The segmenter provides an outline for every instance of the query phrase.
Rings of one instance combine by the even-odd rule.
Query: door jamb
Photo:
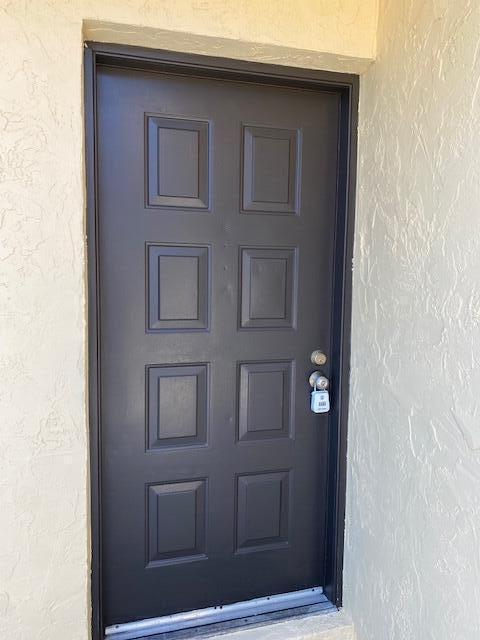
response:
[[[348,398],[349,394],[353,238],[355,205],[359,78],[355,75],[182,53],[130,46],[87,42],[85,46],[84,69],[86,191],[87,209],[88,313],[88,347],[90,452],[92,640],[103,640],[101,582],[102,578],[101,499],[100,358],[99,316],[97,171],[96,152],[96,71],[99,64],[239,81],[338,93],[340,99],[336,212],[335,219],[335,249],[332,324],[338,330],[332,331],[331,360],[339,363],[337,376],[333,371],[331,380],[332,406],[328,423],[329,468],[328,472],[325,559],[325,579],[324,591],[329,600],[339,608],[342,603],[342,585],[346,486]]]

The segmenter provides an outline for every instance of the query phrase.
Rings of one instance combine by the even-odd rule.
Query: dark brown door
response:
[[[102,546],[104,623],[108,625],[322,585],[324,578],[328,417],[310,411],[310,352],[320,348],[330,356],[332,283],[337,164],[339,98],[338,94],[105,67],[99,70],[97,87],[101,397]],[[322,372],[330,376],[330,358]]]

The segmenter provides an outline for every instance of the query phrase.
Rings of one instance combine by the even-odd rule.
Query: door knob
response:
[[[311,362],[314,364],[318,366],[322,366],[326,364],[327,360],[327,356],[320,350],[316,350],[312,352],[311,357]]]
[[[319,371],[314,371],[309,378],[309,383],[311,387],[315,390],[324,390],[328,389],[329,384],[329,380]]]

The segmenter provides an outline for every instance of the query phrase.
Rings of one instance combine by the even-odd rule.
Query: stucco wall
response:
[[[82,20],[87,20],[87,37],[131,41],[142,41],[146,44],[256,59],[354,70],[373,54],[377,0],[305,0],[298,2],[239,0],[70,0],[0,0],[0,402],[0,637],[10,640],[86,640],[88,633],[88,556],[87,428],[85,402],[86,371],[84,205],[82,93]],[[133,24],[137,28],[120,28],[94,21]]]
[[[475,640],[480,637],[480,49],[480,3],[468,0],[385,0],[381,1],[377,61],[362,79],[359,185],[355,254],[353,332],[353,379],[350,429],[345,601],[353,616],[359,640]]]

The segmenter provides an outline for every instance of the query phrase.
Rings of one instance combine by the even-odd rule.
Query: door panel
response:
[[[316,347],[327,351],[331,342],[332,275],[336,189],[339,99],[337,94],[101,67],[97,79],[100,334],[101,354],[102,557],[104,622],[108,625],[300,589],[323,584],[327,464],[327,416],[312,414],[309,403],[310,354]],[[322,370],[330,376],[330,361]]]

